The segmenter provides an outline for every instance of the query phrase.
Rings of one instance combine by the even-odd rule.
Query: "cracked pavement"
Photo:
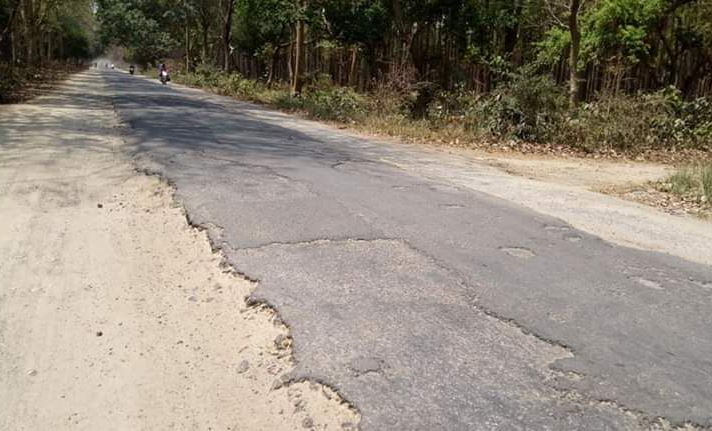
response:
[[[96,79],[104,79],[137,165],[170,181],[191,222],[206,228],[213,242],[238,272],[259,283],[251,299],[274,306],[291,330],[297,367],[289,379],[321,381],[335,388],[361,411],[363,430],[402,429],[640,429],[677,424],[712,425],[712,267],[679,258],[615,245],[512,202],[383,162],[405,152],[392,144],[373,142],[263,108],[190,89],[167,87],[117,72],[95,73]]]

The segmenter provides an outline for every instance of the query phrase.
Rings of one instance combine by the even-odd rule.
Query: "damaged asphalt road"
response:
[[[142,168],[159,173],[176,186],[178,197],[193,222],[207,228],[215,246],[221,248],[237,271],[260,283],[252,299],[273,304],[292,331],[297,369],[290,378],[318,380],[333,386],[362,413],[363,430],[403,429],[634,429],[688,423],[712,427],[712,268],[673,257],[615,246],[512,203],[481,193],[405,172],[379,160],[402,151],[391,144],[376,144],[325,127],[250,105],[192,90],[167,87],[119,73],[104,73],[105,79],[137,162]]]

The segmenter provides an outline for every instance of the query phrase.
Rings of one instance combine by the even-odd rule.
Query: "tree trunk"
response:
[[[227,72],[230,71],[231,42],[231,36],[232,24],[235,2],[235,0],[227,0],[224,23],[223,34],[223,70]]]
[[[569,62],[570,71],[569,82],[569,100],[570,108],[576,107],[580,100],[580,84],[581,78],[578,66],[581,36],[578,24],[578,17],[581,4],[581,0],[570,0],[569,30],[571,38]]]
[[[1,44],[6,37],[11,34],[16,15],[20,7],[20,0],[18,0],[13,8],[8,20],[6,26],[0,34],[0,42]]]
[[[274,81],[275,76],[275,72],[279,58],[280,50],[281,52],[281,47],[277,46],[274,50],[271,56],[270,61],[267,81],[266,84],[268,88],[272,88],[271,87]]]
[[[295,39],[295,58],[294,77],[292,85],[292,93],[295,97],[302,93],[304,82],[304,64],[305,60],[304,51],[304,40],[305,32],[304,11],[306,7],[306,0],[299,0],[300,15],[296,24]]]
[[[185,35],[185,68],[186,72],[190,72],[191,60],[191,44],[189,28],[189,22],[186,22]]]
[[[352,53],[350,66],[348,78],[348,82],[350,86],[357,87],[356,77],[356,73],[358,49],[357,47],[352,47]]]
[[[209,22],[203,17],[201,20],[201,32],[202,38],[201,57],[201,61],[204,65],[208,63],[208,54],[209,32]]]

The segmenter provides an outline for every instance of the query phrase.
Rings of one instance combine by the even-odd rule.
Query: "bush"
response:
[[[591,103],[584,104],[562,122],[554,139],[555,143],[574,147],[589,152],[612,151],[624,153],[641,153],[652,150],[674,150],[682,148],[707,149],[712,148],[712,109],[708,100],[703,98],[689,102],[683,101],[677,91],[664,90],[659,92],[646,95],[638,95],[604,96]]]
[[[477,95],[472,92],[468,91],[463,87],[457,87],[454,91],[438,93],[429,109],[428,117],[432,124],[437,127],[444,127],[454,125],[458,125],[467,130],[475,130],[479,123],[477,113],[477,105],[480,99]]]
[[[307,108],[310,113],[318,118],[347,122],[359,121],[366,115],[366,104],[361,96],[349,87],[337,87],[326,90],[320,90],[310,93],[306,96]]]
[[[397,86],[381,85],[368,95],[357,94],[352,88],[334,86],[328,75],[315,74],[307,77],[304,92],[300,97],[292,97],[286,84],[268,87],[262,82],[247,79],[237,73],[227,74],[215,68],[202,66],[194,73],[177,73],[178,81],[190,85],[207,88],[225,95],[273,105],[291,111],[302,111],[315,118],[350,123],[357,122],[387,133],[451,142],[467,141],[471,138],[515,139],[576,149],[590,153],[610,153],[634,155],[654,151],[674,151],[678,149],[712,150],[712,99],[702,98],[686,102],[677,90],[669,89],[646,95],[602,96],[573,110],[568,109],[565,89],[551,79],[525,67],[516,72],[502,71],[504,83],[487,95],[479,95],[460,86],[450,91],[438,91],[430,83],[405,80]]]
[[[511,80],[499,88],[495,89],[491,95],[474,104],[471,110],[466,115],[474,118],[470,121],[478,128],[496,137],[503,138],[512,138],[530,141],[547,142],[555,133],[562,119],[566,109],[566,100],[564,90],[547,76],[534,75],[525,71],[513,75]]]
[[[317,89],[308,91],[297,97],[285,94],[277,98],[276,104],[283,109],[304,111],[315,118],[319,119],[346,122],[352,122],[361,121],[365,116],[367,112],[367,105],[363,96],[357,94],[353,89],[346,87],[332,87],[327,89]]]

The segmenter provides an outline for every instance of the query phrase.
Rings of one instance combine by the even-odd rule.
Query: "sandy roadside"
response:
[[[326,387],[306,382],[276,389],[273,383],[292,368],[288,335],[269,310],[246,306],[244,299],[253,287],[221,266],[221,257],[212,252],[205,234],[190,227],[173,200],[171,189],[155,178],[136,174],[125,157],[112,110],[102,97],[103,89],[80,73],[58,92],[23,105],[6,106],[0,113],[0,339],[0,429],[41,430],[84,429],[88,430],[167,429],[234,430],[355,429],[359,416]]]

